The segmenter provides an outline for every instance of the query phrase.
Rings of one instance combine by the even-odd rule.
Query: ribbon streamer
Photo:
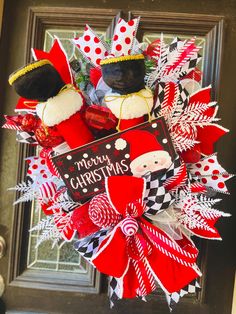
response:
[[[115,211],[121,215],[120,221],[117,224],[100,242],[99,246],[90,254],[93,265],[100,271],[116,278],[121,286],[121,297],[127,297],[144,296],[155,290],[156,286],[155,282],[160,283],[164,290],[170,293],[177,291],[199,276],[200,273],[195,263],[198,253],[198,251],[192,242],[183,234],[181,240],[174,240],[159,228],[148,222],[145,218],[145,205],[144,201],[145,189],[145,179],[126,176],[107,177],[106,184],[106,191],[110,204]],[[126,195],[120,199],[120,185],[126,191]]]

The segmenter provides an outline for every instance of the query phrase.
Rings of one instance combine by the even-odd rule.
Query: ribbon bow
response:
[[[175,241],[163,231],[149,222],[143,215],[145,212],[144,195],[145,196],[146,183],[143,178],[139,178],[127,176],[116,176],[106,178],[106,191],[110,205],[120,218],[114,229],[105,236],[101,242],[96,252],[92,257],[91,261],[98,270],[104,273],[114,277],[119,281],[120,291],[120,298],[132,298],[136,296],[144,296],[155,290],[157,281],[164,290],[169,293],[179,290],[201,274],[200,273],[195,263],[197,257],[198,251],[192,242],[183,234],[181,240]]]

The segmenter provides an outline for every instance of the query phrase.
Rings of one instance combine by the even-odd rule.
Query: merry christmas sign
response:
[[[134,175],[140,177],[149,172],[158,171],[162,172],[169,168],[175,157],[175,152],[164,120],[162,117],[152,121],[151,123],[147,122],[119,133],[93,142],[78,148],[54,157],[53,161],[68,189],[73,199],[83,201],[105,190],[105,177],[120,175]]]

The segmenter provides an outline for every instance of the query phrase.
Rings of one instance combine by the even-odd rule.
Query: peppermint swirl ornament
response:
[[[98,195],[93,198],[90,203],[89,210],[88,209],[89,216],[93,223],[98,226],[103,228],[115,226],[121,219],[121,215],[117,214],[110,204],[106,193],[105,193]]]
[[[139,227],[137,222],[134,218],[130,217],[126,217],[122,222],[121,227],[122,232],[127,236],[132,236],[136,234],[138,230]]]

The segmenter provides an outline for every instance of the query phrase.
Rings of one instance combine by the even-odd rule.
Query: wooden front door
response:
[[[235,128],[235,82],[236,64],[235,60],[236,42],[236,1],[229,0],[188,2],[188,0],[154,1],[95,1],[53,0],[43,1],[23,0],[19,2],[8,0],[5,4],[1,37],[0,80],[0,88],[1,114],[12,114],[17,100],[16,95],[7,83],[8,75],[17,68],[31,60],[30,47],[50,49],[54,34],[60,38],[70,57],[75,53],[71,47],[69,39],[77,35],[87,23],[102,33],[112,32],[112,18],[118,14],[127,19],[133,16],[141,16],[139,38],[148,42],[163,33],[167,40],[176,35],[183,38],[195,36],[202,46],[202,54],[203,86],[213,85],[213,98],[219,102],[222,125],[231,129],[231,133],[218,143],[219,157],[224,167],[234,173],[234,161],[235,141],[233,141]],[[16,196],[6,190],[23,179],[25,173],[24,158],[33,154],[32,148],[22,145],[15,145],[15,132],[1,130],[1,164],[0,206],[0,249],[4,254],[0,259],[0,313],[96,313],[100,314],[110,313],[107,291],[107,279],[92,268],[72,250],[69,243],[50,251],[50,243],[39,249],[34,249],[37,233],[29,237],[28,230],[32,222],[40,218],[38,214],[31,214],[34,204],[11,206]],[[183,298],[177,306],[175,313],[187,314],[191,313],[206,314],[231,314],[234,276],[234,260],[235,246],[233,240],[233,217],[218,223],[223,242],[198,241],[202,252],[198,262],[204,274],[201,280],[202,289],[200,293]],[[138,300],[119,301],[111,313],[157,313],[164,314],[169,312],[164,296],[159,291],[148,298],[148,303]],[[233,205],[236,200],[233,194],[233,181],[229,185],[232,195],[224,198],[222,207],[225,211],[233,213]]]

